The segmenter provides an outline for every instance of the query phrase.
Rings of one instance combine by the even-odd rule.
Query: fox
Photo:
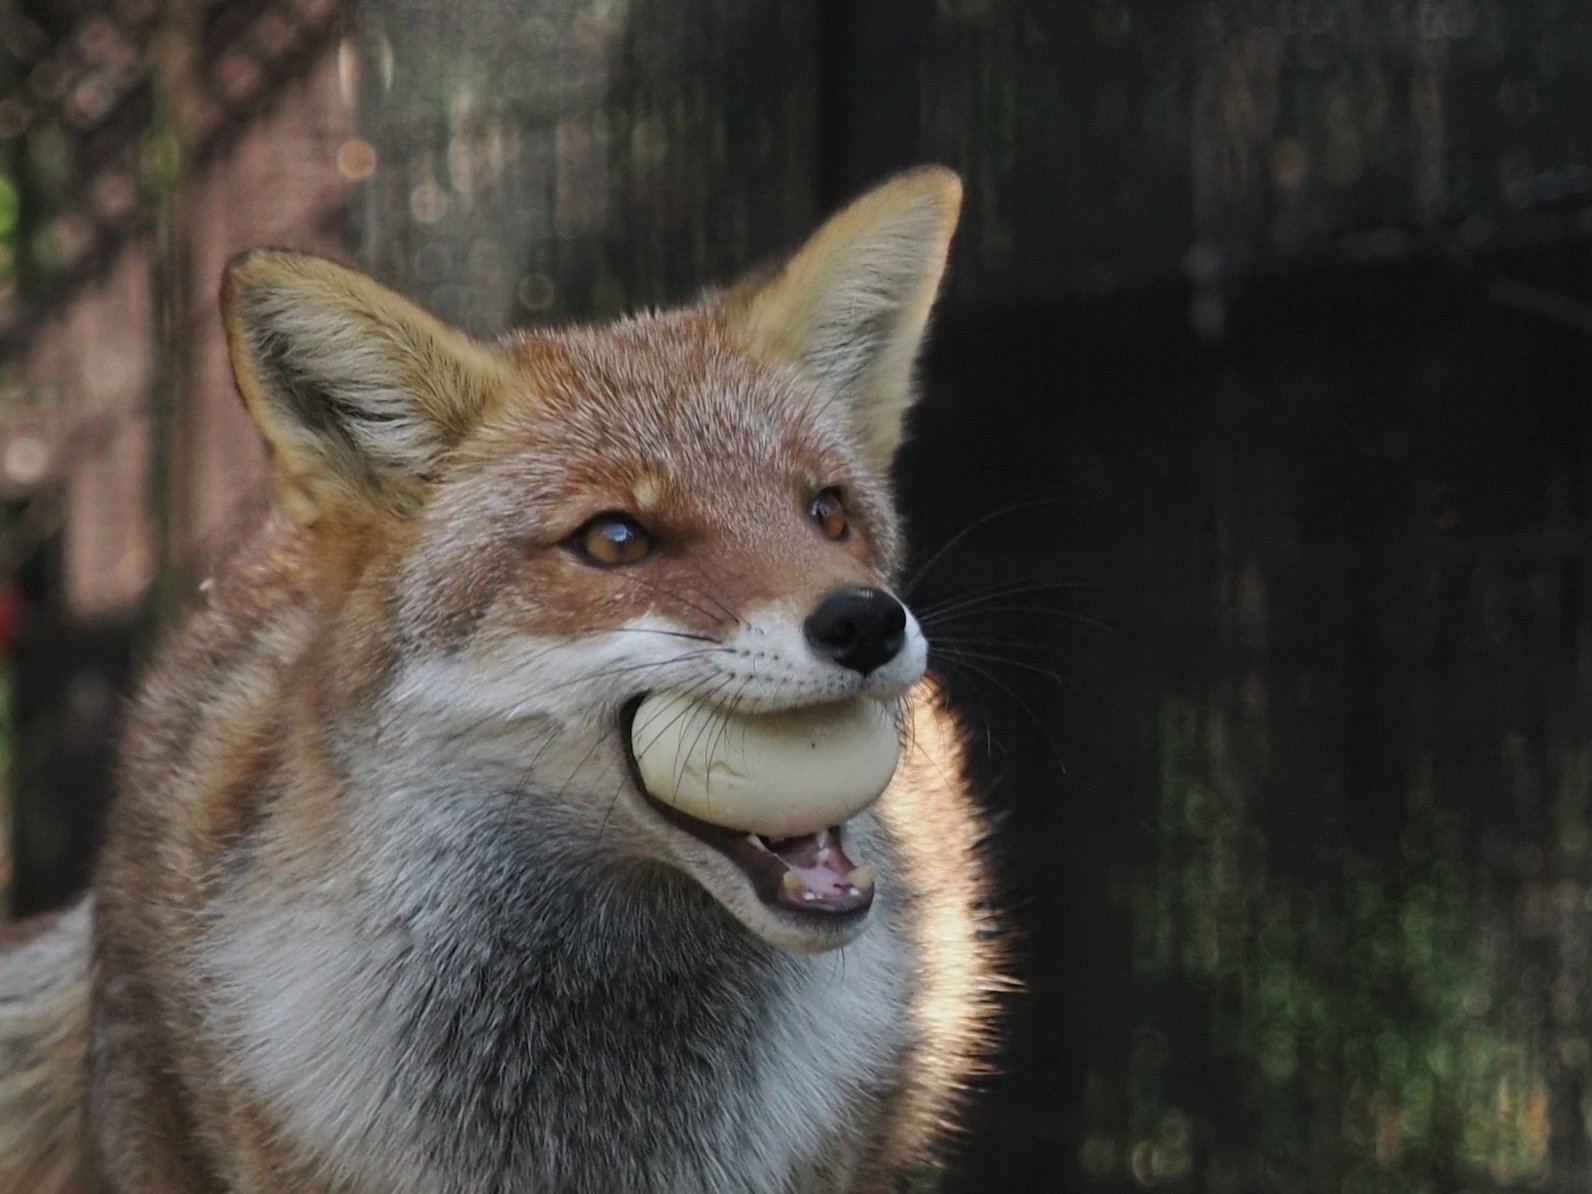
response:
[[[901,1190],[944,1164],[972,1094],[990,1068],[1009,965],[988,851],[989,816],[968,778],[961,724],[931,682],[925,631],[900,594],[905,545],[890,474],[919,390],[914,377],[962,200],[956,173],[924,165],[866,190],[784,258],[676,306],[594,324],[524,328],[490,341],[451,326],[349,266],[284,249],[248,250],[225,267],[220,305],[237,388],[267,447],[274,507],[204,584],[128,707],[111,810],[89,892],[45,924],[13,927],[0,955],[0,1190],[8,1194],[467,1194],[523,1192],[807,1194]],[[797,793],[796,820],[760,834],[722,804],[671,806],[639,768],[638,706],[660,692],[684,694],[715,718],[697,736],[853,700],[886,710],[896,763],[883,790],[824,813],[849,770],[776,749],[768,774]]]

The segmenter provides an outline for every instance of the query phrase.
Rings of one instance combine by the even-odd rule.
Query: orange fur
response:
[[[1003,982],[988,917],[980,816],[964,788],[955,721],[919,693],[906,700],[912,747],[880,804],[846,824],[847,848],[879,865],[879,906],[846,928],[764,906],[723,857],[649,808],[626,775],[622,709],[654,684],[690,686],[727,707],[768,708],[865,692],[892,700],[922,671],[917,638],[872,672],[846,672],[802,643],[802,618],[837,589],[889,585],[903,555],[887,474],[912,400],[911,371],[943,266],[961,190],[953,174],[932,167],[893,180],[843,211],[780,268],[683,308],[602,327],[526,332],[494,345],[471,339],[341,265],[275,250],[240,257],[225,279],[225,323],[240,390],[271,451],[284,507],[223,572],[147,682],[130,722],[118,797],[90,904],[0,965],[0,1035],[24,1033],[28,1064],[0,1088],[0,1194],[76,1190],[92,1157],[103,1189],[117,1192],[627,1189],[882,1190],[935,1159],[988,1046],[990,1004]],[[654,551],[635,566],[599,568],[571,546],[580,527],[613,510],[644,524]],[[830,539],[808,514],[815,492],[842,491],[849,531]],[[39,993],[16,981],[16,968],[48,953],[55,968]],[[54,1091],[30,1118],[21,1099],[42,1085]],[[497,1086],[518,1093],[505,1108],[486,1099]],[[93,980],[82,970],[92,916]]]

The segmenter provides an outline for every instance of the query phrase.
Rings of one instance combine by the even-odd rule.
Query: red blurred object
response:
[[[0,584],[0,662],[7,658],[27,616],[27,604],[16,584],[9,580]]]

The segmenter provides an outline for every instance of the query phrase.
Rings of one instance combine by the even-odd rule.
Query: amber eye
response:
[[[810,516],[823,532],[827,538],[838,541],[847,538],[849,527],[840,489],[831,487],[823,490],[812,500],[808,511]]]
[[[585,524],[571,539],[571,545],[590,561],[607,567],[636,563],[650,554],[653,546],[651,538],[644,528],[628,516],[618,512],[609,512],[597,516]]]

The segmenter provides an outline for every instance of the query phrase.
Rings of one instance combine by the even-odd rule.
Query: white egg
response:
[[[632,747],[643,784],[653,798],[701,821],[775,838],[802,835],[842,823],[873,803],[888,785],[899,759],[899,736],[889,706],[867,697],[764,714],[733,713],[684,694],[664,692],[648,696],[639,707],[632,726]]]

